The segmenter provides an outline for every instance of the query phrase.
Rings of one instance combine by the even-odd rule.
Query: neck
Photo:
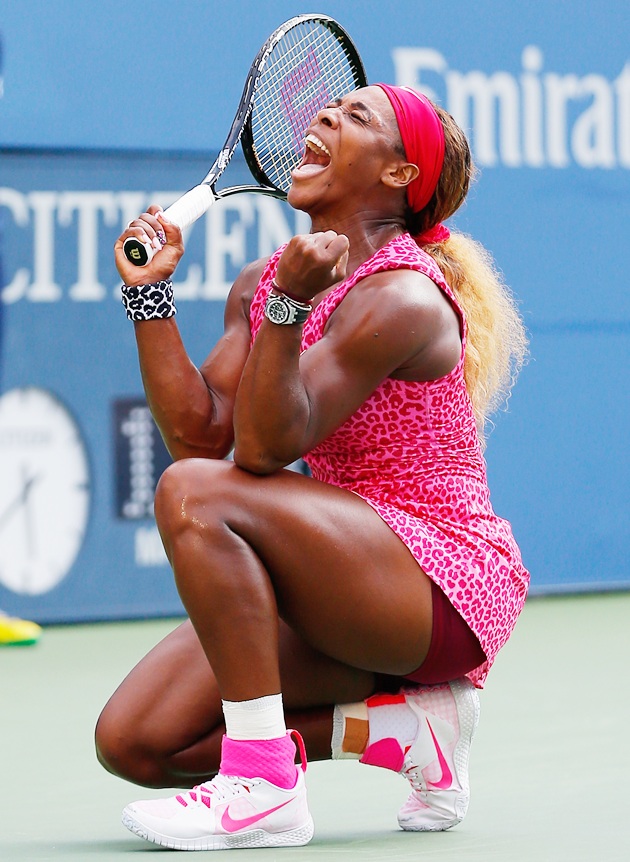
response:
[[[338,221],[313,217],[312,222],[311,233],[333,230],[337,233],[346,235],[350,244],[350,248],[347,269],[347,276],[351,275],[356,269],[382,247],[406,230],[402,218],[398,217],[384,218],[380,215],[379,217],[372,217],[363,214]]]

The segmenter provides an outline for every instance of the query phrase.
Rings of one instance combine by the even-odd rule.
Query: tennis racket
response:
[[[205,178],[165,210],[164,216],[183,230],[194,223],[220,198],[243,192],[258,192],[285,200],[291,184],[291,173],[303,156],[306,129],[318,111],[331,101],[367,84],[363,63],[349,36],[335,20],[325,15],[298,15],[280,26],[265,42],[251,66],[234,120],[224,145]],[[234,186],[217,190],[216,185],[229,163],[240,140],[248,168],[257,184]],[[129,237],[123,245],[127,258],[138,266],[146,265],[156,252],[151,245]]]

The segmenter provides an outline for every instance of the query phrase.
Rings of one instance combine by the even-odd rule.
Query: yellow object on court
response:
[[[42,631],[41,627],[35,623],[30,621],[17,618],[10,617],[0,612],[0,646],[23,645],[30,645],[36,643],[40,638]]]

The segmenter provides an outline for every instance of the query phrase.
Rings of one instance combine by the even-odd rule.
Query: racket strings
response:
[[[287,46],[281,60],[274,63],[261,87],[260,102],[261,133],[270,141],[279,141],[284,144],[283,150],[293,149],[294,155],[303,151],[305,130],[319,109],[332,99],[354,88],[356,81],[344,51],[331,34],[326,31],[315,38],[296,40],[291,46]]]
[[[274,46],[259,80],[253,103],[251,121],[254,152],[261,168],[272,185],[287,193],[291,183],[290,172],[302,159],[306,130],[317,112],[328,103],[365,84],[360,71],[354,64],[337,36],[321,23],[311,22],[290,29]]]

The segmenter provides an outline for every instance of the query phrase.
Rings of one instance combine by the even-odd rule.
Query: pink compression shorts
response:
[[[404,678],[423,684],[433,684],[447,682],[465,675],[486,661],[486,657],[476,637],[441,589],[431,580],[433,609],[433,624],[431,641],[428,654],[420,667],[410,674],[406,674]]]

